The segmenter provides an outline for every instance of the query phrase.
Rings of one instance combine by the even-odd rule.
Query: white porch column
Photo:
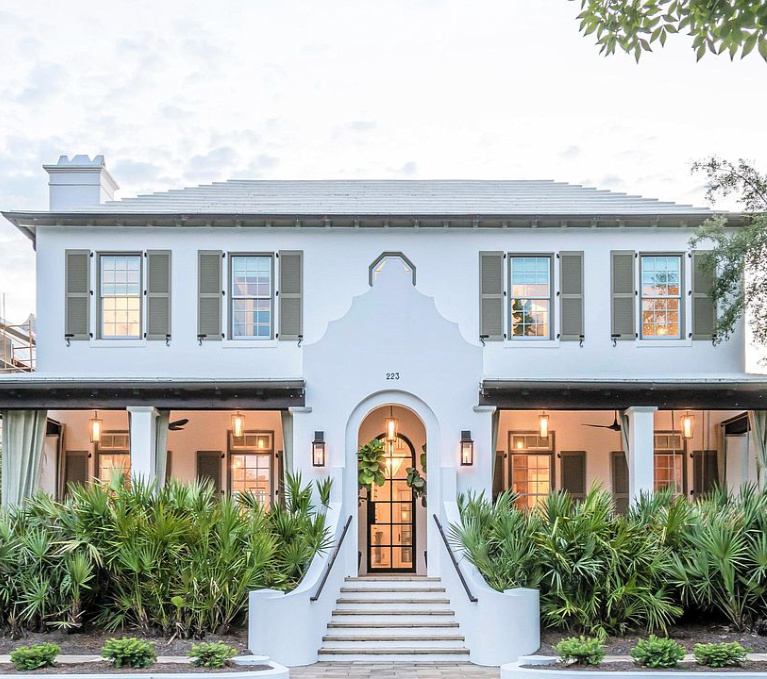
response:
[[[140,477],[149,482],[155,481],[157,419],[160,413],[152,406],[128,406],[127,410],[129,414],[130,426],[130,442],[131,478],[135,479]]]
[[[652,493],[654,489],[654,414],[658,407],[630,407],[625,411],[628,418],[628,450],[627,455],[629,486],[629,497],[632,502],[637,500],[641,493]]]

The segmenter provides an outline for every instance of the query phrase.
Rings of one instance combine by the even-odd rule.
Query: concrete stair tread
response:
[[[322,647],[319,651],[320,654],[347,655],[463,655],[469,653],[469,649],[462,647],[453,648],[427,647],[400,647],[378,648],[368,648],[363,651],[356,649],[339,649]]]
[[[348,609],[335,609],[332,613],[333,616],[358,615],[372,615],[376,616],[385,615],[434,616],[453,616],[456,614],[451,610],[416,609],[404,610],[390,610],[380,609],[370,610]]]
[[[344,581],[351,582],[392,582],[396,583],[403,582],[441,582],[441,578],[437,577],[417,576],[365,576],[363,577],[346,577]]]
[[[447,591],[444,587],[405,587],[397,588],[373,587],[342,587],[340,591],[343,593],[355,593],[353,594],[363,593],[443,593]]]
[[[446,605],[450,603],[450,600],[446,598],[407,598],[403,599],[389,598],[348,598],[342,597],[337,600],[336,604],[379,604],[386,605],[395,603],[399,605],[404,604],[427,604],[431,605],[438,604],[442,604]]]
[[[432,641],[436,642],[449,641],[459,641],[464,642],[465,638],[461,635],[424,635],[420,634],[416,635],[351,635],[327,635],[322,638],[324,642],[354,641],[357,642],[380,641],[398,641],[402,642],[415,641]]]
[[[369,622],[365,623],[361,622],[335,622],[331,621],[328,625],[329,628],[342,628],[346,629],[355,628],[405,629],[418,628],[459,628],[459,623],[452,621],[433,621],[411,622]]]

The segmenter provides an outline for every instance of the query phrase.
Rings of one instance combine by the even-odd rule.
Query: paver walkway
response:
[[[352,662],[348,663],[324,662],[304,667],[295,667],[290,669],[291,679],[444,679],[498,679],[500,673],[499,668],[482,667],[468,663],[447,663],[443,662],[427,663],[366,663]]]

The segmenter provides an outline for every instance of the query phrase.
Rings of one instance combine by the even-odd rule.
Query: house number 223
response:
[[[399,380],[400,378],[400,373],[398,372],[387,372],[386,375],[386,380]]]

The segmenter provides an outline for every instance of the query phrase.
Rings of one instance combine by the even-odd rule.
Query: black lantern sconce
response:
[[[314,439],[312,443],[312,462],[314,467],[324,467],[326,464],[326,445],[324,439],[324,431],[315,431]]]
[[[474,460],[474,443],[471,437],[471,430],[462,430],[461,435],[461,455],[460,462],[461,466],[473,466]]]

